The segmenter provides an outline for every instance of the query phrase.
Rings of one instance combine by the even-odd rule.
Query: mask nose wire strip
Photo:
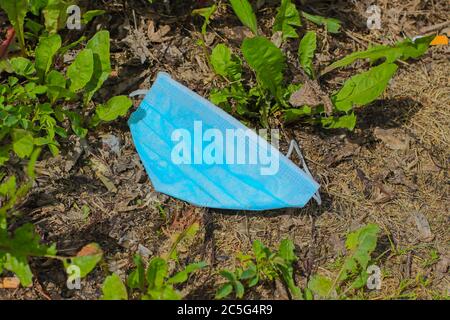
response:
[[[314,179],[310,171],[302,154],[301,150],[296,141],[297,140],[291,139],[290,144],[288,151],[286,155],[287,158],[291,158],[293,151],[295,151],[301,162],[301,165],[303,169],[307,175]],[[320,206],[322,202],[319,191],[318,190],[314,195],[313,197],[316,202],[317,202]]]

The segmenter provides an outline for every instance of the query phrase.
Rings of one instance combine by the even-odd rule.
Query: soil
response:
[[[300,145],[310,170],[321,186],[322,206],[311,201],[305,208],[262,212],[222,211],[198,208],[154,191],[135,150],[125,118],[91,133],[86,140],[72,139],[65,143],[62,155],[56,158],[44,154],[38,164],[38,179],[32,192],[19,208],[21,214],[15,223],[33,222],[45,243],[56,243],[59,253],[72,256],[88,243],[97,242],[104,252],[105,261],[83,280],[81,290],[67,290],[64,270],[59,262],[45,259],[34,259],[31,264],[36,277],[31,288],[0,289],[0,299],[99,299],[103,280],[111,271],[125,277],[133,267],[133,257],[137,252],[149,257],[166,253],[171,243],[171,236],[184,228],[187,221],[200,221],[201,228],[194,240],[179,249],[180,264],[204,260],[212,267],[198,272],[181,288],[187,299],[212,299],[221,280],[216,271],[236,265],[236,253],[250,251],[252,242],[257,239],[274,249],[283,238],[294,240],[299,259],[295,267],[296,281],[303,288],[310,274],[337,275],[336,266],[345,252],[344,240],[347,233],[367,223],[377,223],[382,229],[375,255],[377,265],[384,271],[381,290],[365,291],[364,299],[418,298],[431,299],[449,295],[449,223],[450,67],[448,46],[435,46],[420,60],[403,62],[385,94],[376,102],[359,110],[357,126],[353,132],[337,130],[330,131],[304,124],[284,126],[274,116],[272,125],[281,128],[284,136],[281,149],[286,152],[289,140],[294,138]],[[208,65],[206,51],[223,42],[237,49],[246,32],[230,9],[220,9],[215,15],[205,37],[206,49],[199,45],[202,20],[191,15],[192,9],[207,5],[208,1],[172,1],[168,8],[164,5],[149,5],[147,1],[117,0],[94,2],[83,8],[107,10],[106,14],[95,19],[82,33],[89,37],[99,29],[110,30],[114,74],[97,98],[98,102],[115,94],[129,94],[132,90],[149,88],[160,70],[207,98],[211,88],[224,86],[223,81],[213,73]],[[342,19],[344,30],[336,36],[307,22],[305,28],[318,31],[319,42],[315,68],[321,69],[349,53],[366,48],[368,44],[392,44],[407,37],[422,35],[427,28],[448,21],[448,0],[379,0],[378,4],[382,11],[382,29],[370,31],[366,26],[368,1],[298,1],[298,7],[312,13]],[[284,286],[269,283],[249,290],[246,299],[288,299]],[[330,92],[366,64],[357,64],[331,73],[321,79],[321,86]],[[276,6],[267,4],[258,10],[258,20],[264,34],[270,37]],[[298,81],[296,55],[297,39],[282,47],[289,60],[288,81]],[[431,234],[415,221],[423,217],[429,223]],[[81,34],[72,31],[67,36],[75,41]],[[119,144],[118,150],[109,146],[111,139]],[[430,32],[445,33],[443,26]],[[99,179],[99,171],[105,179]]]

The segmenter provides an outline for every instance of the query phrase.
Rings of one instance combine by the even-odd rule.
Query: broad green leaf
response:
[[[199,263],[194,263],[190,264],[183,270],[175,274],[175,275],[168,279],[167,283],[172,284],[184,283],[184,282],[188,280],[189,275],[194,272],[205,267],[207,264],[204,262],[197,262]]]
[[[25,52],[24,26],[24,22],[28,9],[28,0],[0,0],[0,6],[7,14],[9,20],[15,31],[17,35],[18,40],[23,53]]]
[[[340,91],[333,96],[333,100],[336,110],[347,112],[354,107],[365,105],[373,101],[383,93],[389,82],[399,67],[395,64],[387,62],[372,68],[367,71],[352,77],[346,81]]]
[[[63,74],[55,70],[51,70],[47,75],[46,80],[47,89],[47,95],[53,105],[57,100],[61,98],[72,99],[76,99],[77,95],[66,88],[66,84],[67,82]]]
[[[53,59],[55,55],[61,47],[61,38],[58,34],[54,34],[47,37],[41,37],[35,52],[36,57],[35,61],[36,71],[37,69],[37,74],[41,82],[43,81],[46,75],[49,71],[53,63]]]
[[[233,285],[230,283],[226,283],[220,287],[216,293],[215,298],[215,299],[219,300],[224,298],[228,296],[232,293],[233,289]]]
[[[310,78],[314,77],[313,61],[316,48],[317,48],[317,42],[316,33],[313,31],[308,31],[305,35],[300,42],[299,46],[298,53],[300,64]]]
[[[233,282],[237,281],[237,278],[235,274],[234,273],[227,270],[222,270],[218,273],[222,276],[225,277],[228,281]]]
[[[355,52],[333,63],[323,70],[322,74],[327,73],[337,68],[346,66],[359,59],[370,59],[371,62],[375,62],[384,57],[386,63],[391,63],[397,60],[406,60],[410,58],[417,58],[424,54],[428,50],[430,42],[432,41],[434,36],[429,36],[417,39],[414,42],[409,39],[399,42],[394,47],[382,45],[374,46],[364,51]]]
[[[6,260],[2,267],[12,272],[19,278],[20,282],[24,287],[28,287],[32,285],[32,279],[33,275],[27,260],[26,256],[15,256],[9,253],[6,253]]]
[[[244,296],[245,290],[244,286],[243,285],[240,281],[236,281],[235,283],[234,281],[234,287],[236,295],[237,298],[240,299]]]
[[[274,97],[280,98],[281,94],[283,78],[283,71],[285,67],[285,58],[281,50],[274,45],[271,41],[264,37],[257,36],[257,37],[245,39],[242,45],[242,52],[247,62],[256,73],[258,80],[262,86],[270,91]]]
[[[85,255],[80,255],[66,259],[64,262],[66,269],[71,265],[74,265],[80,268],[80,277],[83,278],[87,276],[97,265],[101,260],[103,256],[103,252],[97,243],[92,243],[84,247],[88,247],[90,252]]]
[[[125,286],[120,278],[117,274],[113,273],[113,274],[107,277],[104,282],[102,286],[102,300],[128,300],[128,296],[126,287]]]
[[[23,76],[27,78],[30,78],[35,74],[36,70],[34,64],[28,59],[21,57],[16,57],[9,60],[13,69],[16,74]]]
[[[273,28],[273,32],[281,31],[284,40],[288,38],[299,38],[295,28],[301,26],[301,22],[299,13],[294,3],[291,2],[291,0],[282,0],[276,16]]]
[[[205,19],[203,24],[202,27],[202,34],[206,35],[206,29],[210,22],[211,16],[215,13],[217,9],[217,5],[213,5],[209,7],[206,7],[193,10],[192,13],[194,15],[199,15],[203,17]]]
[[[12,238],[5,238],[5,234],[0,234],[0,241],[3,245],[0,249],[0,258],[4,253],[5,259],[3,264],[3,268],[13,272],[19,277],[22,285],[26,287],[32,285],[32,273],[28,263],[28,256],[52,256],[56,255],[56,249],[54,245],[50,247],[40,244],[40,236],[36,233],[32,224],[25,224],[15,230]]]
[[[321,123],[324,128],[331,129],[335,129],[344,128],[353,131],[354,128],[356,124],[356,116],[354,113],[350,113],[350,114],[337,117],[324,117],[320,119]]]
[[[284,119],[285,122],[288,123],[296,121],[306,116],[308,116],[312,114],[312,108],[308,106],[304,106],[300,108],[290,109],[285,110]]]
[[[30,156],[33,151],[34,147],[34,142],[33,135],[28,131],[20,129],[15,129],[12,133],[13,149],[16,154],[21,158],[25,158]]]
[[[96,17],[104,14],[107,12],[104,10],[92,10],[85,12],[82,16],[82,22],[83,24],[87,24]]]
[[[85,103],[87,103],[91,100],[93,96],[102,86],[109,76],[111,72],[110,55],[110,37],[108,31],[99,31],[89,40],[86,48],[91,49],[94,55],[94,75],[91,80],[87,85],[85,89],[86,90]]]
[[[67,70],[67,76],[71,80],[70,87],[71,92],[77,92],[84,88],[89,82],[93,78],[94,70],[94,57],[92,49],[83,49],[77,56],[74,61]]]
[[[39,16],[41,10],[47,5],[48,1],[49,0],[29,0],[29,6],[30,10],[35,16]]]
[[[168,273],[168,266],[166,260],[159,257],[154,257],[150,262],[147,271],[146,276],[149,290],[156,290],[161,288]]]
[[[296,261],[297,259],[294,252],[294,245],[292,241],[288,239],[283,239],[280,244],[278,252],[278,256],[280,256],[286,263],[290,265]]]
[[[302,15],[308,20],[318,25],[322,26],[326,26],[327,31],[331,33],[339,33],[340,31],[341,25],[341,21],[337,19],[333,18],[329,18],[316,15],[309,14],[305,12],[302,12]]]
[[[67,12],[68,7],[75,2],[71,0],[48,0],[46,7],[42,11],[43,15],[45,19],[45,24],[46,30],[50,33],[56,33],[66,25],[68,15]]]
[[[83,121],[81,117],[77,112],[73,111],[65,111],[65,113],[64,113],[69,119],[71,123],[71,127],[75,134],[80,137],[83,138],[85,137],[88,131],[87,129],[83,127]]]
[[[309,289],[314,293],[319,296],[324,298],[328,296],[331,292],[333,284],[332,280],[326,277],[319,275],[316,275],[312,276],[308,283],[308,289]]]
[[[371,259],[371,253],[376,249],[378,234],[380,230],[379,226],[375,224],[369,224],[351,233],[347,237],[346,244],[349,254],[345,260],[338,280],[341,282],[347,280],[352,274],[363,273],[365,272]]]
[[[46,80],[46,84],[49,86],[53,86],[62,88],[66,88],[66,80],[63,74],[55,70],[51,70],[47,75]]]
[[[1,146],[0,149],[0,166],[2,166],[9,160],[9,156],[10,146],[8,145],[4,146]]]
[[[248,0],[230,0],[230,3],[235,13],[243,24],[249,28],[256,36],[258,32],[257,30],[258,28],[257,23],[256,16],[250,3]]]
[[[17,187],[16,184],[16,177],[14,176],[12,176],[9,178],[4,182],[0,185],[0,196],[7,197],[8,197],[12,196],[15,192]]]
[[[129,109],[132,105],[132,101],[126,96],[117,96],[112,98],[104,105],[99,105],[96,109],[96,114],[100,120],[107,122],[113,121],[117,119],[118,117],[126,115]]]
[[[236,55],[232,54],[231,50],[224,44],[218,44],[213,50],[210,59],[211,59],[211,63],[216,73],[222,76],[231,81],[237,81],[241,79],[242,68],[242,64],[240,60]]]
[[[141,299],[146,300],[179,300],[183,297],[182,296],[178,291],[171,286],[169,285],[164,285],[164,286],[158,289],[152,289],[148,290],[148,295],[146,295]]]
[[[129,288],[132,289],[139,289],[143,291],[145,287],[145,271],[144,264],[141,257],[139,255],[135,255],[133,260],[136,267],[136,269],[132,271],[128,277],[127,282]]]

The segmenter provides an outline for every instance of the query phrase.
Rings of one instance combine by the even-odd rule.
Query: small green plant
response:
[[[30,190],[35,179],[34,166],[43,148],[47,147],[53,156],[59,153],[59,140],[67,138],[72,132],[81,137],[85,137],[89,128],[93,128],[103,122],[112,121],[126,114],[132,103],[126,96],[114,97],[104,104],[95,105],[92,101],[93,96],[102,86],[111,73],[109,45],[110,40],[108,31],[100,31],[94,35],[67,68],[65,73],[61,72],[60,57],[69,50],[81,45],[85,38],[62,48],[62,37],[56,33],[65,22],[66,9],[72,1],[53,0],[41,1],[15,1],[5,0],[0,3],[1,8],[5,10],[16,32],[23,55],[0,61],[0,138],[0,202],[2,206],[0,210],[0,275],[6,270],[16,273],[23,286],[30,286],[32,279],[32,273],[28,261],[30,257],[46,257],[60,260],[68,271],[70,266],[77,266],[83,278],[95,267],[102,257],[101,250],[95,244],[91,245],[89,254],[83,253],[75,257],[66,257],[58,256],[54,245],[48,246],[40,243],[40,237],[31,224],[17,226],[11,223],[18,214],[14,209],[16,205]],[[28,160],[27,181],[19,187],[15,177],[3,175],[3,166],[9,161],[18,159]],[[39,23],[27,18],[28,13],[45,18],[45,27],[39,27]],[[102,13],[93,11],[83,17],[85,22]],[[26,45],[36,44],[34,51]],[[30,31],[33,36],[29,35],[26,30]],[[38,37],[37,43],[33,40]]]
[[[348,79],[339,90],[329,95],[322,90],[317,80],[317,73],[314,69],[313,61],[317,45],[317,34],[312,31],[306,32],[299,44],[298,53],[299,63],[304,73],[304,83],[285,85],[284,74],[286,67],[286,60],[282,50],[264,36],[259,36],[256,16],[248,0],[230,1],[231,6],[243,24],[247,26],[254,33],[254,37],[244,39],[241,48],[241,53],[248,65],[256,75],[256,85],[248,90],[243,82],[244,66],[238,55],[232,53],[230,49],[223,44],[219,44],[213,49],[210,59],[214,71],[229,83],[224,89],[213,89],[210,94],[211,101],[231,113],[236,114],[244,120],[259,119],[264,128],[269,126],[269,115],[281,112],[286,123],[301,120],[313,124],[318,124],[328,129],[345,128],[353,131],[356,124],[355,109],[371,103],[381,95],[398,69],[397,60],[406,60],[410,58],[418,58],[426,52],[433,37],[420,38],[414,41],[408,39],[393,46],[376,46],[365,51],[354,53],[328,66],[320,75],[350,64],[357,59],[370,59],[373,67]],[[294,4],[289,0],[282,0],[273,28],[273,32],[281,32],[283,41],[298,37],[296,28],[302,25],[299,12]],[[304,18],[316,24],[325,26],[330,33],[338,33],[341,28],[340,20],[318,16],[302,12]]]
[[[65,257],[57,255],[56,245],[45,245],[41,243],[39,235],[32,224],[28,223],[15,228],[12,232],[8,232],[8,214],[19,200],[26,195],[32,186],[33,181],[35,177],[34,172],[34,164],[39,154],[40,150],[36,149],[31,156],[28,166],[28,181],[18,188],[15,176],[13,176],[0,185],[0,201],[5,204],[0,208],[0,275],[5,271],[13,272],[19,279],[22,286],[27,287],[32,284],[33,275],[29,263],[29,259],[33,257],[44,257],[58,260],[62,262],[66,271],[70,275],[74,271],[70,267],[76,267],[79,272],[78,275],[83,278],[92,271],[102,258],[103,254],[97,244],[93,243],[86,246],[81,250],[77,256],[71,257]]]
[[[205,262],[198,262],[189,264],[177,272],[172,272],[170,262],[178,261],[176,249],[181,242],[185,241],[194,236],[198,229],[198,224],[194,223],[181,233],[174,236],[172,245],[168,253],[165,257],[153,257],[149,262],[146,269],[141,257],[137,255],[133,258],[136,268],[129,275],[125,286],[119,277],[114,274],[106,278],[102,288],[103,294],[103,299],[110,300],[124,300],[128,299],[127,286],[130,292],[137,291],[142,300],[179,300],[183,298],[182,293],[175,288],[175,286],[186,282],[191,274],[207,266]]]
[[[58,34],[41,37],[35,52],[35,62],[23,57],[16,57],[9,60],[10,69],[6,71],[12,74],[5,83],[0,83],[0,140],[2,144],[0,151],[0,165],[4,164],[9,158],[9,152],[13,151],[20,158],[28,158],[36,147],[47,146],[53,155],[57,155],[59,151],[59,145],[57,137],[66,138],[70,133],[61,126],[67,118],[70,122],[73,132],[80,137],[85,137],[87,133],[87,127],[94,127],[101,122],[108,122],[125,115],[132,104],[130,99],[124,96],[113,97],[105,104],[99,104],[95,109],[95,113],[89,122],[81,115],[95,93],[108,77],[110,72],[109,51],[109,35],[107,31],[100,31],[88,42],[86,48],[79,53],[73,62],[67,69],[66,75],[52,68],[55,59],[61,47],[61,38]],[[75,102],[79,99],[82,95],[84,107],[79,110],[65,107],[63,102],[70,101]]]
[[[356,290],[360,289],[366,285],[368,277],[367,269],[372,259],[371,255],[375,249],[377,244],[378,234],[380,230],[376,224],[369,224],[347,235],[346,246],[348,253],[343,262],[337,275],[334,279],[324,276],[316,274],[309,280],[305,295],[307,298],[312,299],[313,295],[320,298],[344,298],[347,293],[352,290]]]
[[[281,242],[277,252],[273,252],[257,240],[253,242],[253,255],[238,255],[241,266],[232,271],[228,270],[222,270],[218,273],[225,278],[226,282],[220,287],[216,293],[216,299],[222,299],[230,295],[234,291],[236,297],[241,298],[244,296],[246,287],[250,288],[255,286],[261,282],[270,281],[281,278],[289,289],[292,298],[301,300],[302,296],[301,290],[295,284],[293,274],[293,264],[297,259],[294,253],[294,246],[292,241],[286,239]]]

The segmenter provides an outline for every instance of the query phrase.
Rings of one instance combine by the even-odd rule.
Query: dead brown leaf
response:
[[[301,71],[305,82],[301,88],[297,91],[292,94],[289,101],[292,105],[297,107],[307,105],[311,107],[315,107],[321,104],[323,104],[325,112],[328,115],[332,114],[333,110],[333,104],[330,98],[326,92],[322,89],[317,80],[310,80],[308,76],[302,71]]]
[[[0,279],[0,288],[7,289],[15,289],[19,287],[20,286],[20,282],[19,278],[15,277],[6,277],[2,279]]]
[[[292,105],[296,107],[307,105],[311,107],[315,107],[321,104],[321,100],[317,95],[317,94],[309,82],[306,82],[302,87],[291,95],[289,102]]]
[[[432,234],[430,226],[428,221],[425,215],[419,212],[413,212],[412,215],[414,221],[417,228],[419,232],[419,237],[422,241],[429,242],[433,240],[434,239],[434,235]]]
[[[102,253],[100,247],[96,244],[94,242],[83,247],[77,254],[78,257],[83,256],[90,256],[100,254]]]
[[[148,23],[147,34],[147,35],[150,41],[156,43],[161,43],[169,40],[173,37],[165,37],[171,30],[170,26],[168,25],[162,25],[157,31],[155,25],[155,24],[153,20],[149,20],[151,21]]]
[[[378,127],[374,130],[375,137],[383,142],[389,149],[396,150],[408,150],[411,142],[411,138],[407,135],[399,130],[393,129],[382,129]]]

